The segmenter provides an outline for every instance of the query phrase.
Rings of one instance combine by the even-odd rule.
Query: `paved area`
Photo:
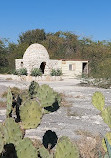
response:
[[[90,132],[96,135],[100,134],[104,136],[106,132],[110,130],[106,124],[103,121],[100,115],[100,112],[95,108],[93,106],[91,102],[91,98],[94,92],[97,91],[101,91],[105,96],[105,104],[107,105],[111,105],[111,89],[104,89],[88,87],[83,87],[79,86],[80,80],[74,79],[64,79],[63,81],[45,82],[46,81],[40,82],[38,83],[41,84],[47,84],[51,86],[54,90],[65,95],[65,99],[70,106],[62,107],[60,107],[57,111],[43,116],[41,123],[37,128],[37,129],[26,130],[26,137],[28,137],[42,139],[42,138],[44,134],[47,130],[51,130],[55,131],[58,136],[58,137],[63,136],[63,135],[68,136],[72,139],[77,139],[81,136],[76,133],[80,130]],[[15,86],[23,89],[29,87],[27,86],[31,83],[4,80],[3,78],[0,78],[0,89],[2,92],[5,91],[7,86],[13,87]],[[0,113],[0,121],[4,120],[5,118],[5,110],[1,110]]]

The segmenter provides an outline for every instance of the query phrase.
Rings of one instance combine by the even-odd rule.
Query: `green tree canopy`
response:
[[[34,43],[38,43],[46,39],[45,31],[42,29],[34,29],[36,30],[31,30],[27,31],[24,33],[22,33],[19,37],[19,41],[18,39],[19,44],[26,43],[29,45],[33,44]]]
[[[72,32],[66,32],[60,31],[53,33],[52,32],[48,33],[45,32],[44,29],[36,29],[32,30],[29,30],[20,34],[18,38],[18,44],[8,42],[6,39],[0,39],[0,73],[12,71],[15,67],[15,59],[20,59],[22,58],[25,51],[28,47],[30,45],[34,43],[39,43],[46,47],[47,50],[51,59],[84,59],[89,60],[89,69],[90,75],[95,77],[106,76],[108,77],[109,72],[108,65],[110,65],[111,61],[110,62],[111,56],[111,42],[109,41],[93,41],[92,39],[85,37],[80,37],[76,35]]]

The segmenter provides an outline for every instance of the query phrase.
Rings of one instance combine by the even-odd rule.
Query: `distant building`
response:
[[[42,71],[44,75],[50,75],[51,70],[54,69],[61,69],[64,76],[66,76],[75,77],[83,74],[88,74],[88,60],[77,60],[73,59],[69,60],[67,59],[53,60],[49,58],[49,55],[46,49],[43,45],[36,43],[31,45],[26,49],[26,50],[23,56],[23,59],[17,59],[15,60],[16,70],[22,68],[26,68],[28,73],[29,74],[30,74],[32,69],[35,68],[40,68]]]

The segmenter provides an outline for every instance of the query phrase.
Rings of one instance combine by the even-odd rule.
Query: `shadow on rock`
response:
[[[50,130],[46,131],[46,132],[43,137],[43,144],[46,149],[50,150],[51,149],[56,145],[58,138],[55,132],[54,132]]]
[[[45,107],[44,109],[50,112],[53,112],[58,110],[60,106],[59,105],[57,100],[54,104],[53,102],[53,105],[48,107]]]
[[[0,156],[0,158],[17,158],[17,154],[15,148],[15,146],[11,143],[9,144],[4,145],[4,151]]]

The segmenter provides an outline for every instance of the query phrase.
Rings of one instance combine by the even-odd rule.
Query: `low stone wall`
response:
[[[22,81],[30,81],[28,82],[35,81],[61,81],[62,80],[62,76],[41,76],[33,77],[35,76],[30,76],[20,75],[22,76],[14,75],[4,75],[0,74],[0,78],[3,78],[9,80],[13,79],[11,80]]]

